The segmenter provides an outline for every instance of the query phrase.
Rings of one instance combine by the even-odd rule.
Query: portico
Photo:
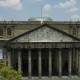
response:
[[[48,45],[47,46],[47,48],[45,47],[43,49],[43,46],[40,47],[40,46],[36,48],[35,47],[33,48],[30,47],[31,48],[23,48],[23,46],[22,48],[23,44],[20,48],[18,44],[17,47],[15,47],[16,45],[12,45],[9,51],[9,49],[7,49],[7,55],[5,54],[8,58],[5,58],[5,64],[6,62],[8,66],[12,66],[19,71],[22,71],[23,72],[23,76],[26,76],[30,78],[34,76],[34,77],[36,76],[40,78],[43,76],[47,76],[51,78],[53,76],[69,76],[69,77],[73,75],[78,75],[76,76],[80,75],[80,71],[79,73],[80,68],[79,65],[80,67],[79,63],[80,61],[79,57],[76,57],[73,55],[76,54],[76,56],[79,55],[80,51],[79,52],[79,48],[75,48],[75,53],[73,53],[74,48],[70,48],[70,46],[69,46],[66,48],[61,48],[58,47],[60,45],[60,43],[58,44],[57,49],[55,46],[55,48],[51,48],[46,42],[45,46]],[[76,66],[76,62],[75,62],[76,60],[78,61]],[[69,44],[71,43],[67,44],[67,45],[71,45]],[[12,48],[12,46],[14,46],[14,48]],[[12,63],[12,60],[14,62]],[[75,67],[73,65],[74,63]],[[35,44],[37,43],[32,43]],[[13,64],[14,64],[15,65],[11,65]],[[29,46],[29,44],[27,45]],[[74,60],[75,57],[75,61]],[[15,56],[12,56],[13,55]]]
[[[3,45],[4,53],[4,61],[6,65],[10,67],[11,66],[15,69],[23,72],[23,76],[29,77],[31,79],[33,77],[40,77],[38,78],[46,77],[53,78],[51,77],[57,76],[59,77],[66,76],[70,77],[74,75],[79,76],[80,76],[80,46],[79,39],[71,35],[56,29],[51,27],[52,26],[42,25],[44,26],[40,26],[40,27],[16,37],[6,42],[4,46]]]

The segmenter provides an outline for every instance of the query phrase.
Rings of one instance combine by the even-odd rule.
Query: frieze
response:
[[[65,48],[65,44],[62,44],[58,43],[57,45],[56,43],[56,48]]]
[[[10,46],[13,48],[13,47],[16,48],[80,48],[80,43],[24,43],[26,44],[22,43],[16,44],[18,43],[14,44],[7,45]]]
[[[73,48],[73,44],[65,44],[65,48]]]

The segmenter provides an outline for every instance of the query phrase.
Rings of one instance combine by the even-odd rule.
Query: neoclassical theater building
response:
[[[54,78],[55,76],[59,77],[66,76],[72,78],[72,76],[75,76],[80,77],[80,22],[78,21],[53,21],[53,20],[48,18],[40,21],[39,20],[34,18],[35,19],[30,19],[27,21],[0,21],[0,46],[2,47],[3,53],[3,57],[5,64],[6,65],[15,69],[19,71],[22,71],[23,77],[28,77],[26,78],[32,79],[36,77],[40,79],[42,79],[46,77],[50,79]],[[77,80],[76,78],[75,80]]]

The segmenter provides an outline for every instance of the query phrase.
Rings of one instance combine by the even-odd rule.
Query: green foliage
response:
[[[5,66],[3,62],[1,63],[0,64],[0,80],[21,80],[22,76],[21,72],[17,71],[12,68],[8,67]]]
[[[0,69],[4,67],[5,65],[2,59],[0,61]]]

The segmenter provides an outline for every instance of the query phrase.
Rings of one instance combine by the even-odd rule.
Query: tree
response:
[[[0,61],[0,80],[21,80],[22,76],[22,73],[13,69],[12,67],[8,67],[4,65],[3,61]]]

